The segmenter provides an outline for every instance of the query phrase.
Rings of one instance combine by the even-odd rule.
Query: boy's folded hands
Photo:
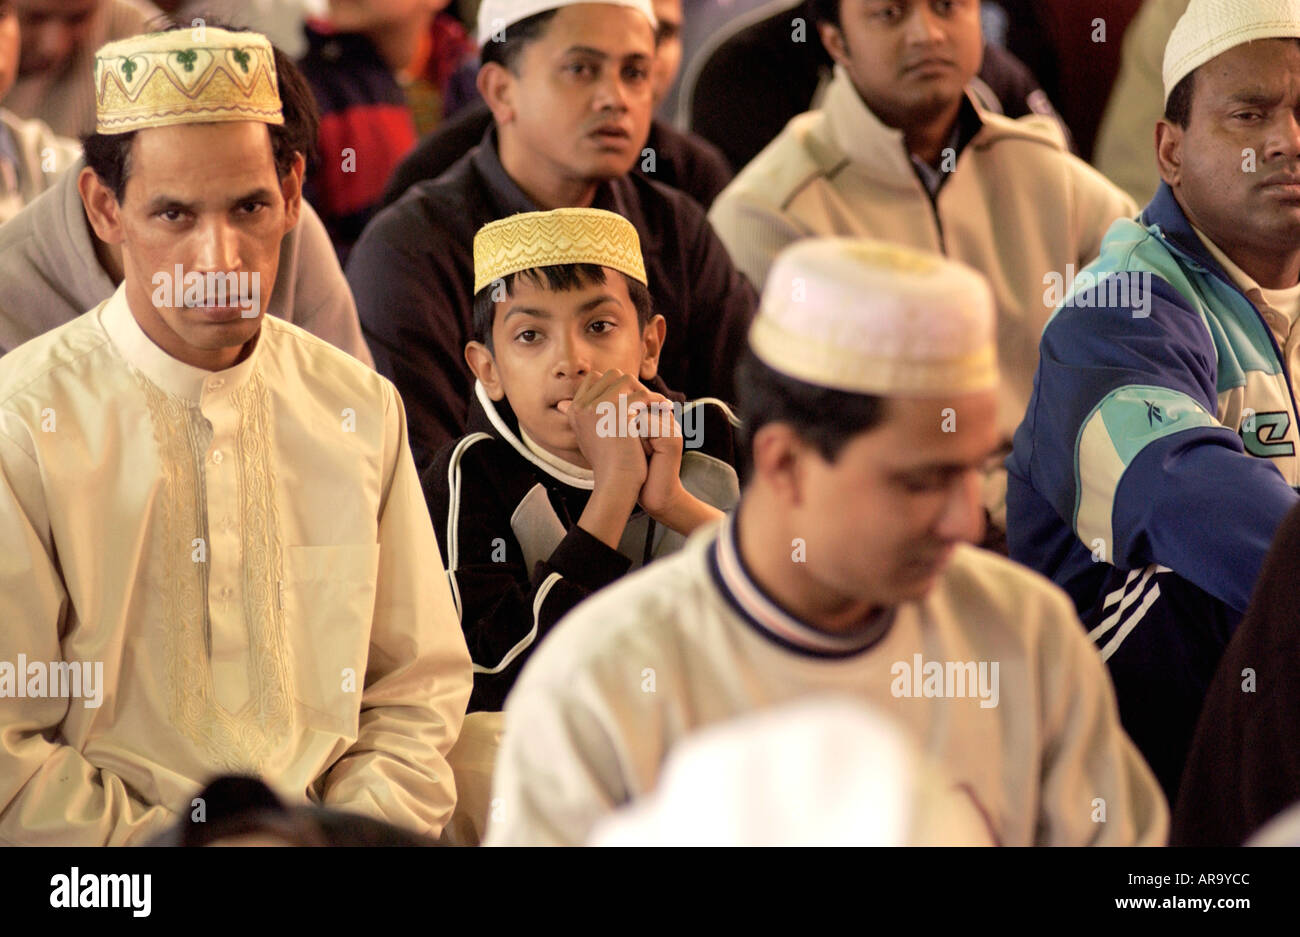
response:
[[[561,401],[556,407],[569,418],[584,456],[593,468],[595,486],[588,520],[623,517],[615,538],[612,524],[596,523],[607,531],[605,537],[580,520],[580,525],[615,547],[632,505],[638,503],[653,519],[683,534],[722,513],[700,502],[683,487],[680,476],[684,440],[670,399],[649,390],[633,376],[612,368],[602,373],[589,372],[575,391],[572,401]]]

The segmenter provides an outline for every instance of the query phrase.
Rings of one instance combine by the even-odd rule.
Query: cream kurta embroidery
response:
[[[282,553],[269,444],[271,431],[268,393],[259,373],[231,395],[238,416],[236,465],[239,487],[239,519],[242,551],[243,617],[248,633],[247,669],[250,692],[247,702],[232,714],[216,700],[211,666],[212,640],[209,618],[208,562],[209,538],[204,460],[212,433],[211,425],[196,405],[161,390],[137,371],[135,375],[146,397],[163,472],[161,500],[161,536],[154,545],[155,559],[164,576],[158,586],[163,592],[168,691],[173,724],[201,745],[214,766],[237,771],[258,771],[266,754],[286,738],[294,722],[283,615],[278,597],[282,571]]]

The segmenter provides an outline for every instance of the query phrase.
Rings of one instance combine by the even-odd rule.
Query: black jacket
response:
[[[395,383],[406,407],[411,445],[417,466],[423,468],[439,448],[464,433],[473,382],[462,352],[471,335],[474,234],[486,223],[517,213],[538,210],[507,174],[498,159],[494,126],[477,146],[437,179],[419,183],[373,219],[352,251],[345,271],[377,370]],[[680,191],[631,173],[599,185],[593,205],[628,218],[638,232],[655,311],[666,317],[667,333],[660,366],[666,385],[691,397],[714,397],[734,401],[733,376],[757,302],[756,292],[735,266],[697,203]]]
[[[465,436],[445,446],[422,475],[423,487],[474,666],[474,683],[468,711],[498,711],[532,649],[582,599],[651,559],[676,550],[685,542],[683,536],[654,522],[639,507],[631,516],[617,551],[576,525],[591,493],[590,484],[539,459],[520,440],[517,421],[507,402],[493,403],[477,384]],[[726,512],[740,497],[733,450],[733,415],[718,400],[683,401],[681,394],[666,394],[682,407],[680,418],[685,444],[681,472],[683,486],[698,498]]]
[[[733,177],[726,158],[718,148],[700,136],[679,131],[663,121],[654,119],[645,147],[654,151],[654,161],[639,158],[632,171],[684,192],[706,209]],[[480,141],[493,121],[491,112],[481,97],[424,136],[393,172],[387,183],[381,202],[381,207],[392,203],[414,184],[440,175]]]

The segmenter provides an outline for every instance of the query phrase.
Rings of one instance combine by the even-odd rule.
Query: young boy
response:
[[[738,499],[738,480],[732,465],[732,413],[712,398],[686,403],[656,378],[666,327],[664,317],[653,313],[636,229],[625,218],[599,209],[566,208],[515,215],[483,226],[474,239],[475,285],[472,334],[464,355],[476,379],[466,435],[443,448],[421,476],[476,674],[468,711],[497,711],[533,647],[577,602],[638,566],[679,547],[693,530],[721,517]]]

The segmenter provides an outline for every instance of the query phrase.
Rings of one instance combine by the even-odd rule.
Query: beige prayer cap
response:
[[[595,2],[632,8],[642,13],[647,17],[652,29],[657,29],[657,23],[650,0],[483,0],[478,8],[476,37],[480,47],[485,46],[495,35],[499,35],[511,25],[534,15],[579,3]],[[503,35],[509,39],[508,31]]]
[[[284,124],[272,45],[266,37],[254,32],[235,32],[204,26],[141,35],[105,44],[96,52],[94,70],[97,121],[96,130],[103,134],[116,134],[148,128],[199,122],[255,121],[277,125]]]
[[[844,238],[819,238],[799,241],[782,252],[773,264],[748,341],[756,356],[774,370],[807,383],[852,393],[886,396],[941,396],[996,388],[998,380],[995,340],[996,309],[989,285],[982,275],[965,265],[934,254],[872,240]]]
[[[562,208],[549,211],[520,213],[487,224],[476,233],[473,244],[476,294],[494,280],[528,269],[572,263],[590,263],[612,268],[648,285],[637,230],[628,220],[612,212],[591,208]]]
[[[1163,80],[1165,103],[1179,82],[1197,68],[1232,48],[1251,41],[1274,38],[1300,38],[1300,0],[1192,0],[1175,26],[1168,41],[1163,62]]]

